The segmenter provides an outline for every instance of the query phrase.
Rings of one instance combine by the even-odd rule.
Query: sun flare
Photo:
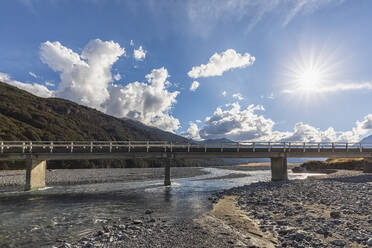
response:
[[[307,68],[303,70],[298,72],[296,76],[296,83],[300,89],[305,89],[309,90],[316,89],[317,86],[320,86],[322,81],[324,77],[319,69],[311,67]]]
[[[321,54],[316,55],[315,53],[311,53],[306,56],[303,54],[299,55],[294,59],[292,63],[286,66],[285,77],[286,77],[285,84],[285,89],[281,92],[298,94],[302,96],[304,95],[311,96],[317,95],[323,92],[325,88],[329,88],[336,75],[337,62],[334,61],[331,56],[321,56]]]

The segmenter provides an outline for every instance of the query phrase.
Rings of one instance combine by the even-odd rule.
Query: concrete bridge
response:
[[[372,144],[358,143],[317,143],[295,142],[244,142],[213,144],[172,143],[165,141],[0,141],[0,161],[22,160],[26,160],[26,184],[25,189],[30,190],[45,187],[46,164],[48,160],[88,160],[92,159],[96,160],[101,159],[171,159],[178,158],[186,159],[209,158],[271,158],[271,163],[272,181],[287,180],[287,158],[365,158],[372,162]],[[165,168],[165,174],[164,185],[170,185],[170,166],[168,162]],[[372,172],[372,168],[370,163],[365,163],[365,172]]]

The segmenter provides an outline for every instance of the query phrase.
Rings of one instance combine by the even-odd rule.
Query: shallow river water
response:
[[[100,227],[103,223],[128,218],[135,218],[143,215],[146,209],[150,209],[154,211],[151,217],[175,221],[180,218],[193,218],[212,209],[212,204],[207,198],[214,192],[259,181],[265,181],[270,179],[270,171],[236,171],[212,168],[204,168],[211,174],[195,177],[172,180],[172,186],[164,187],[162,180],[124,183],[125,182],[64,186],[57,186],[31,192],[0,192],[0,247],[51,247],[55,244],[57,239],[74,239],[82,232]],[[195,180],[206,178],[223,176],[232,173],[246,174],[247,176],[233,179]],[[290,173],[288,177],[298,179],[305,178],[309,174],[294,174]]]

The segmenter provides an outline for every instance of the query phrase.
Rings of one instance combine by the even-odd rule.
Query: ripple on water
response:
[[[245,172],[239,171],[239,174],[244,173],[245,177],[214,180],[205,180],[199,181],[194,179],[203,179],[211,177],[222,177],[236,171],[212,168],[204,168],[211,174],[190,178],[176,179],[172,180],[172,186],[164,187],[162,180],[124,183],[124,182],[61,186],[48,187],[41,190],[30,192],[17,191],[0,193],[0,247],[30,247],[54,244],[57,238],[64,238],[73,237],[78,233],[93,227],[99,227],[104,223],[131,217],[142,216],[146,208],[154,210],[152,218],[162,218],[166,217],[172,220],[180,218],[192,218],[211,209],[211,203],[208,198],[213,192],[256,182],[270,180],[270,171],[253,171]],[[289,178],[299,178],[299,176],[290,173]],[[301,178],[307,178],[305,174]]]

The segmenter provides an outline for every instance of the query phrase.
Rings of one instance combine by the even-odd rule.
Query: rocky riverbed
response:
[[[66,243],[62,241],[56,245],[63,247],[372,247],[372,174],[363,174],[359,172],[346,172],[342,171],[334,174],[305,180],[297,180],[286,182],[261,182],[220,192],[209,199],[215,203],[212,211],[192,220],[187,218],[180,221],[176,221],[164,218],[152,218],[152,210],[148,210],[143,213],[142,217],[113,220],[103,225],[101,229],[82,236],[80,240]]]

